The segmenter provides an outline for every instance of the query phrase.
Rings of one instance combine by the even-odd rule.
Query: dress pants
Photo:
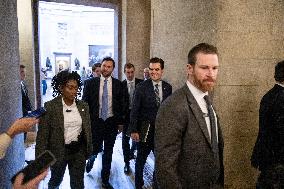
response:
[[[94,154],[92,155],[97,155],[101,150],[102,143],[104,146],[102,158],[102,167],[101,174],[102,182],[108,182],[110,173],[112,159],[113,149],[116,138],[118,132],[118,128],[116,124],[115,120],[113,117],[109,118],[108,118],[104,121],[103,119],[99,119],[92,125],[93,143]]]
[[[154,151],[154,138],[153,133],[149,133],[149,136],[146,142],[138,142],[137,147],[137,155],[135,167],[135,185],[136,189],[141,189],[144,184],[143,176],[143,172],[144,168],[147,158],[151,151],[151,150]]]
[[[65,157],[61,160],[57,160],[57,162],[52,166],[51,167],[51,177],[48,184],[48,188],[51,189],[58,189],[63,179],[64,174],[66,169],[67,164],[68,165],[70,178],[70,183],[71,189],[84,189],[84,176],[86,159],[85,158],[85,150],[83,147],[78,149],[78,152],[71,154],[69,154],[66,150]]]
[[[129,121],[130,109],[126,115],[126,119],[125,117],[126,122],[123,128],[122,137],[122,147],[123,151],[124,161],[126,165],[129,165],[130,158],[133,154],[137,147],[136,142],[132,141],[132,145],[130,149],[130,147],[129,140],[130,142],[130,138],[131,137],[127,136],[127,132],[129,124]]]

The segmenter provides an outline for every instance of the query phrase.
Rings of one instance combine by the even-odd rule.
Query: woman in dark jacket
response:
[[[86,159],[91,155],[92,149],[91,141],[92,141],[89,111],[88,105],[82,101],[78,100],[76,96],[80,95],[82,82],[78,73],[76,72],[61,71],[58,75],[54,76],[52,80],[53,93],[54,99],[45,103],[46,113],[41,119],[39,124],[36,142],[36,156],[46,150],[50,150],[56,157],[57,161],[51,168],[51,177],[48,184],[48,189],[53,189],[58,188],[62,181],[67,164],[68,165],[70,177],[70,185],[72,189],[84,189],[84,171]]]

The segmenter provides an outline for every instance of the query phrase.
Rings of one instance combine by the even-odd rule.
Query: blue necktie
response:
[[[107,79],[105,79],[104,82],[103,90],[102,99],[102,105],[101,114],[101,118],[105,121],[107,119],[108,113],[108,90],[107,83]]]

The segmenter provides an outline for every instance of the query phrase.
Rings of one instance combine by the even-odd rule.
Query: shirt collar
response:
[[[127,81],[127,83],[134,83],[135,81],[134,77],[132,81],[131,79],[131,81],[126,79]]]
[[[284,88],[284,84],[279,83],[275,83],[278,85]]]
[[[71,106],[66,105],[66,103],[64,101],[62,96],[62,101],[63,107],[68,108],[66,107],[71,108],[76,107],[76,104],[75,99],[73,102]]]
[[[103,82],[106,78],[108,80],[106,81],[110,81],[111,77],[111,76],[107,78],[103,77],[102,74],[100,78]]]
[[[200,90],[189,81],[186,82],[186,83],[189,89],[193,95],[196,100],[200,100],[201,99],[206,95],[208,95],[208,92],[205,92],[204,94],[204,92]]]
[[[157,83],[159,87],[160,86],[161,86],[162,81],[161,80],[158,82],[156,82],[152,80],[152,83],[154,87]]]

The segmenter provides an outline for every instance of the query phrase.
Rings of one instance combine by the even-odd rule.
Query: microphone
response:
[[[71,112],[72,110],[67,109],[66,112]]]

